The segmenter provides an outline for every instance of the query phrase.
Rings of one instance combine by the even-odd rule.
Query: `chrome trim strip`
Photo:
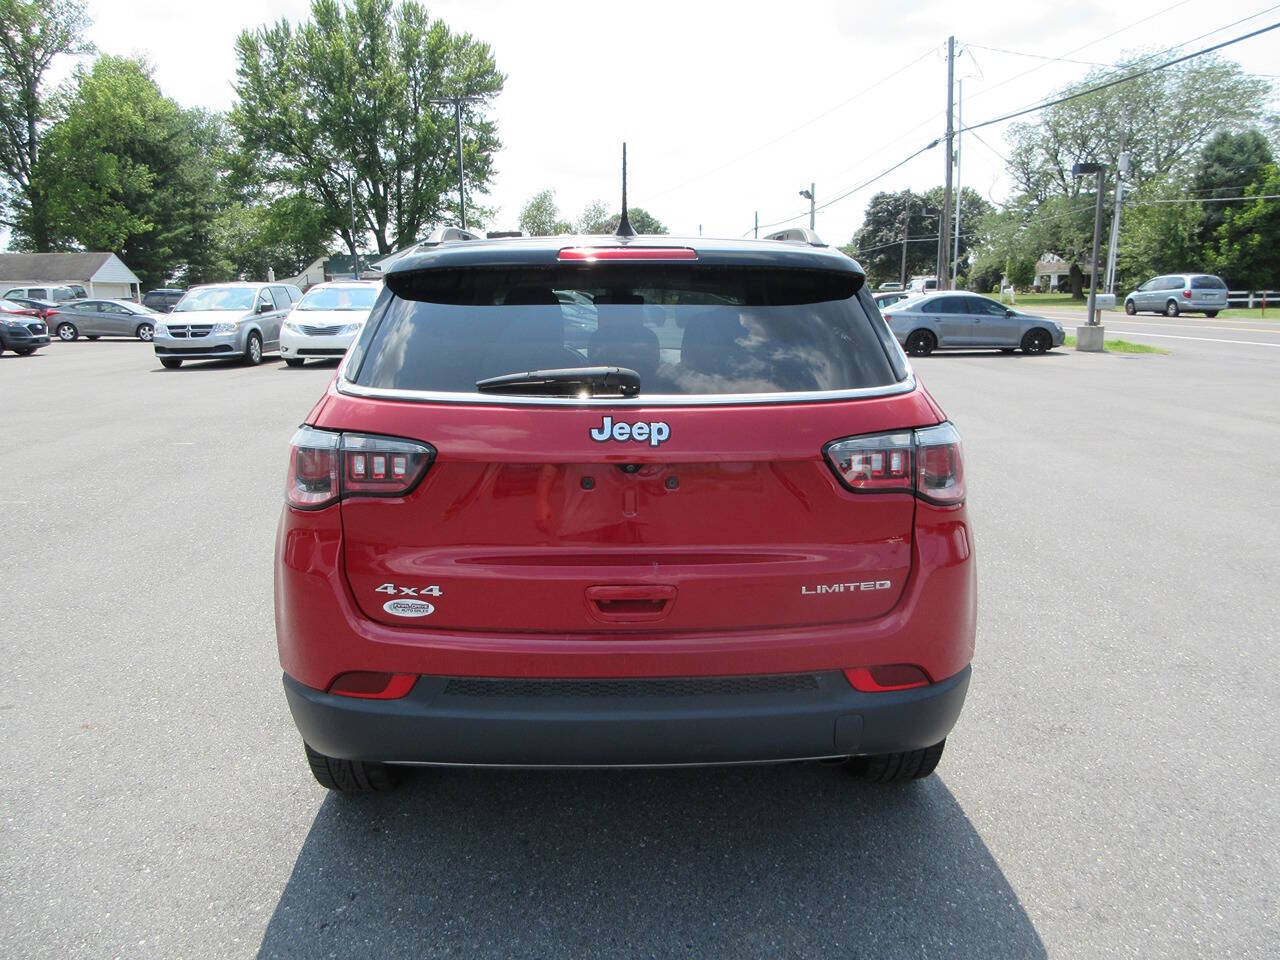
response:
[[[353,383],[346,378],[346,358],[338,371],[336,387],[339,393],[367,398],[423,402],[435,402],[495,406],[645,407],[654,406],[698,406],[764,404],[835,401],[889,396],[910,393],[916,389],[917,384],[913,369],[907,365],[908,375],[905,380],[884,386],[844,390],[812,391],[779,393],[675,395],[657,394],[632,398],[593,398],[522,396],[366,387]]]

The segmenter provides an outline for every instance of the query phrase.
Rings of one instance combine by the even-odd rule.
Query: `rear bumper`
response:
[[[925,747],[943,740],[956,722],[969,684],[969,666],[954,676],[926,687],[888,693],[864,693],[853,689],[841,672],[713,678],[654,678],[619,680],[508,680],[423,676],[405,698],[384,701],[337,696],[309,688],[285,674],[284,684],[289,707],[305,741],[320,752],[337,758],[410,764],[522,766],[629,766],[748,763],[883,753]]]

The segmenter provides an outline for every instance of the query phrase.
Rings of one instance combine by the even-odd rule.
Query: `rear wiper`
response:
[[[586,366],[572,368],[544,369],[506,374],[476,381],[476,390],[485,392],[564,396],[610,396],[633,397],[639,394],[641,383],[639,374],[635,370],[621,367]]]

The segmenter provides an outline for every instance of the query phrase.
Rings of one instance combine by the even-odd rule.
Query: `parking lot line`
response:
[[[1269,347],[1280,347],[1280,342],[1270,342],[1252,341],[1224,338],[1216,338],[1194,337],[1190,336],[1153,333],[1145,331],[1129,331],[1112,328],[1108,328],[1108,333],[1114,333],[1127,335],[1210,342],[1246,345],[1257,345]]]

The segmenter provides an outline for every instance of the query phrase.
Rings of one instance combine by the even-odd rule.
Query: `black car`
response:
[[[187,291],[176,288],[158,288],[147,292],[142,299],[142,304],[147,307],[158,312],[165,313],[171,312],[176,304]]]
[[[0,354],[5,350],[11,350],[20,355],[29,355],[39,348],[50,343],[47,326],[34,309],[9,301],[0,300]]]

